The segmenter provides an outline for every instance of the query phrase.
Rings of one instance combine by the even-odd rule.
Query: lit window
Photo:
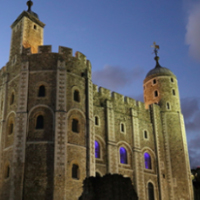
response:
[[[39,87],[38,96],[39,97],[44,97],[45,95],[45,87],[46,86],[42,85]]]
[[[148,196],[149,198],[147,199],[151,200],[155,200],[154,195],[154,187],[152,183],[148,183]]]
[[[121,147],[120,150],[120,163],[125,164],[127,164],[127,152],[125,148],[123,147]]]
[[[36,129],[43,129],[44,127],[44,117],[41,115],[40,114],[37,118],[36,125]]]
[[[97,116],[95,116],[95,125],[99,125],[99,120]]]
[[[72,131],[78,133],[79,133],[79,123],[77,119],[73,119],[72,122]]]
[[[156,91],[158,90],[154,91],[154,96],[157,97],[158,95],[158,91]]]
[[[73,164],[72,169],[72,178],[75,179],[79,179],[79,166],[75,164]]]
[[[144,154],[145,168],[148,169],[152,169],[151,163],[151,159],[150,155],[146,152]]]
[[[96,140],[95,142],[95,158],[100,158],[100,146],[98,142]]]

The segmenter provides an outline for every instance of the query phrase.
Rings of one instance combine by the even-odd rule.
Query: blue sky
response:
[[[73,52],[79,51],[86,55],[92,64],[93,76],[93,82],[99,85],[139,100],[143,100],[143,81],[146,75],[155,65],[153,50],[150,46],[155,42],[160,45],[160,51],[159,53],[161,66],[169,68],[176,75],[179,82],[179,88],[182,106],[182,110],[185,117],[186,127],[191,164],[192,168],[200,166],[200,101],[200,83],[199,83],[200,71],[200,0],[170,0],[166,1],[162,0],[91,0],[78,0],[68,1],[60,0],[52,1],[39,0],[34,2],[32,10],[38,14],[41,21],[46,24],[44,31],[44,45],[51,45],[54,52],[58,52],[58,45],[73,48]],[[23,10],[27,10],[26,1],[19,0],[17,1],[1,1],[0,14],[1,33],[0,42],[0,67],[4,66],[8,60],[9,54],[11,31],[10,26]]]

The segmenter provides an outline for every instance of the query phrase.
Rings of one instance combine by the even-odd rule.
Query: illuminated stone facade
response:
[[[183,118],[181,112],[177,80],[171,71],[158,66],[149,73],[144,81],[144,95],[145,103],[126,97],[93,84],[91,78],[91,64],[82,53],[76,52],[74,57],[70,48],[60,47],[58,53],[51,53],[51,46],[43,46],[43,29],[44,25],[33,12],[24,11],[12,25],[12,36],[9,62],[0,70],[0,200],[29,200],[42,199],[55,200],[77,200],[82,192],[82,185],[85,178],[97,174],[102,176],[108,173],[115,173],[130,177],[140,200],[146,200],[154,198],[156,200],[192,200],[192,189],[186,137]],[[99,146],[97,150],[95,159],[95,140]],[[125,151],[124,158],[120,154],[120,150]]]

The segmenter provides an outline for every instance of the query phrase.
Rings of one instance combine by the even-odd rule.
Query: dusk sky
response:
[[[77,51],[83,52],[91,62],[93,74],[93,82],[98,85],[109,89],[143,102],[143,81],[148,71],[155,67],[154,55],[151,46],[155,40],[160,47],[159,55],[161,66],[169,68],[177,77],[179,85],[179,89],[182,109],[185,119],[189,151],[190,156],[191,168],[195,168],[200,165],[200,58],[200,0],[124,0],[75,0],[71,1],[67,0],[42,0],[38,1],[34,0],[32,10],[38,14],[40,20],[46,24],[44,31],[44,45],[52,45],[53,52],[58,52],[58,46],[65,46],[73,49],[73,54]],[[21,13],[23,10],[27,10],[26,1],[18,0],[5,1],[2,0],[0,6],[0,21],[1,27],[0,36],[0,67],[2,67],[8,62],[11,34],[11,30],[10,26]]]

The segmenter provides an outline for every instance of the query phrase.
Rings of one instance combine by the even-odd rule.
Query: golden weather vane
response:
[[[157,43],[155,41],[151,47],[154,48],[154,52],[157,58],[158,50],[160,49],[159,45],[155,44]]]

